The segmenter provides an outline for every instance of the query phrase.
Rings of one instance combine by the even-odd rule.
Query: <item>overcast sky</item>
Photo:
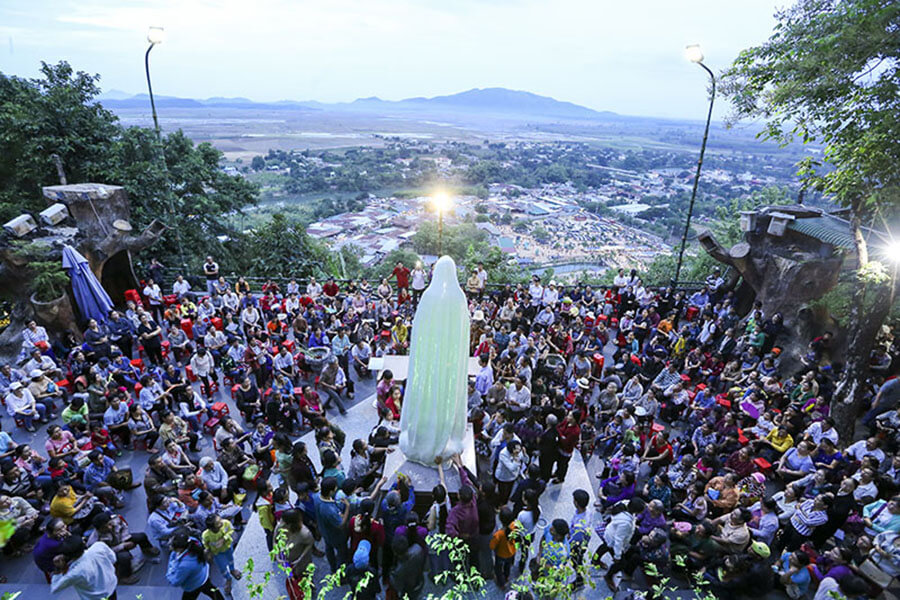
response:
[[[594,108],[627,114],[704,119],[705,73],[682,57],[685,43],[702,43],[708,65],[716,72],[729,64],[743,48],[764,41],[772,31],[774,11],[788,0],[171,0],[33,0],[0,4],[0,72],[35,77],[41,61],[67,60],[77,69],[101,74],[101,87],[135,93],[146,92],[143,63],[148,25],[165,26],[167,40],[150,55],[155,93],[185,97],[241,96],[260,101],[294,100],[346,101],[371,95],[388,99],[449,94],[473,88],[498,86],[534,92]],[[726,108],[722,102],[715,113],[722,116]]]

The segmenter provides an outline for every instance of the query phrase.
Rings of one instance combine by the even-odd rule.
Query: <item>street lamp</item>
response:
[[[165,38],[165,32],[163,27],[151,26],[148,31],[147,39],[150,44],[145,55],[145,70],[155,130],[158,138],[160,138],[160,132],[153,94],[149,68],[149,55],[151,50],[157,45],[163,42]]]
[[[433,195],[432,200],[433,205],[439,217],[438,230],[439,245],[438,250],[438,257],[442,256],[443,214],[450,209],[452,202],[449,196],[446,192],[440,191]]]
[[[688,235],[694,205],[707,141],[715,96],[716,82],[713,72],[703,63],[704,56],[699,44],[692,44],[685,47],[685,57],[690,61],[697,64],[705,70],[711,79],[711,88],[708,113],[699,157],[688,211],[678,257],[675,275],[672,282],[674,286],[678,282]]]
[[[161,134],[153,94],[149,68],[149,54],[154,47],[165,40],[165,31],[163,27],[151,26],[148,30],[147,39],[149,46],[145,54],[145,70],[155,132],[159,146],[162,167],[166,180],[166,184],[169,188],[169,176],[161,138]],[[187,266],[185,262],[179,227],[174,227],[175,240],[183,273],[187,273]],[[172,190],[167,188],[166,195],[168,200],[169,210],[168,226],[172,228],[175,218],[175,210]]]

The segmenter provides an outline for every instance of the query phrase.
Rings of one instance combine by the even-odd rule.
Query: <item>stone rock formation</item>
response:
[[[736,293],[741,302],[740,312],[745,313],[750,310],[754,301],[759,301],[766,316],[781,312],[786,327],[792,332],[790,339],[802,347],[786,346],[783,358],[789,362],[804,349],[807,341],[829,326],[829,315],[816,312],[811,304],[834,287],[845,264],[846,250],[853,245],[848,232],[842,234],[842,220],[802,205],[765,207],[756,212],[742,215],[743,240],[726,251],[708,231],[700,234],[699,241],[709,255],[732,268],[734,273],[740,277]]]
[[[65,205],[70,217],[54,226],[42,226],[20,240],[46,248],[46,256],[34,260],[61,261],[62,246],[69,243],[86,257],[91,269],[115,303],[121,303],[125,290],[138,287],[138,280],[132,267],[132,254],[150,246],[159,238],[165,229],[163,224],[155,220],[141,233],[134,234],[130,222],[130,201],[123,187],[96,183],[54,185],[42,189],[49,206],[58,202]],[[0,355],[11,356],[17,355],[21,341],[21,331],[28,319],[35,318],[52,333],[71,331],[80,336],[84,323],[80,320],[70,291],[52,302],[36,302],[30,294],[32,272],[29,268],[29,259],[24,257],[8,235],[0,244],[0,277],[4,281],[5,295],[13,306],[11,323],[0,335]]]

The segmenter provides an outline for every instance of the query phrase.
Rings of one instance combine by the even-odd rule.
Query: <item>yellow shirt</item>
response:
[[[233,542],[233,534],[234,530],[231,522],[223,519],[218,533],[208,529],[203,532],[202,537],[203,545],[211,554],[216,555],[226,551],[230,548]]]
[[[784,437],[779,437],[777,434],[777,428],[770,431],[766,438],[778,452],[782,453],[793,446],[793,440],[791,435],[786,433]]]
[[[67,524],[72,524],[74,516],[76,512],[74,508],[77,497],[74,489],[70,488],[68,496],[62,497],[55,495],[50,504],[50,516],[61,518]]]

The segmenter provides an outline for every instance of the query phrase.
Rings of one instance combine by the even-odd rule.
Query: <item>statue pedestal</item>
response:
[[[390,479],[384,489],[389,488],[396,480],[398,473],[403,473],[408,476],[418,496],[420,492],[425,493],[430,497],[431,490],[440,483],[439,473],[436,465],[428,466],[407,459],[397,445],[394,451],[386,457],[384,475]],[[476,457],[474,447],[474,435],[471,423],[467,427],[464,442],[464,449],[461,455],[463,463],[472,473],[477,475]],[[448,461],[444,466],[444,473],[448,492],[456,492],[460,486],[460,480],[456,468]]]

